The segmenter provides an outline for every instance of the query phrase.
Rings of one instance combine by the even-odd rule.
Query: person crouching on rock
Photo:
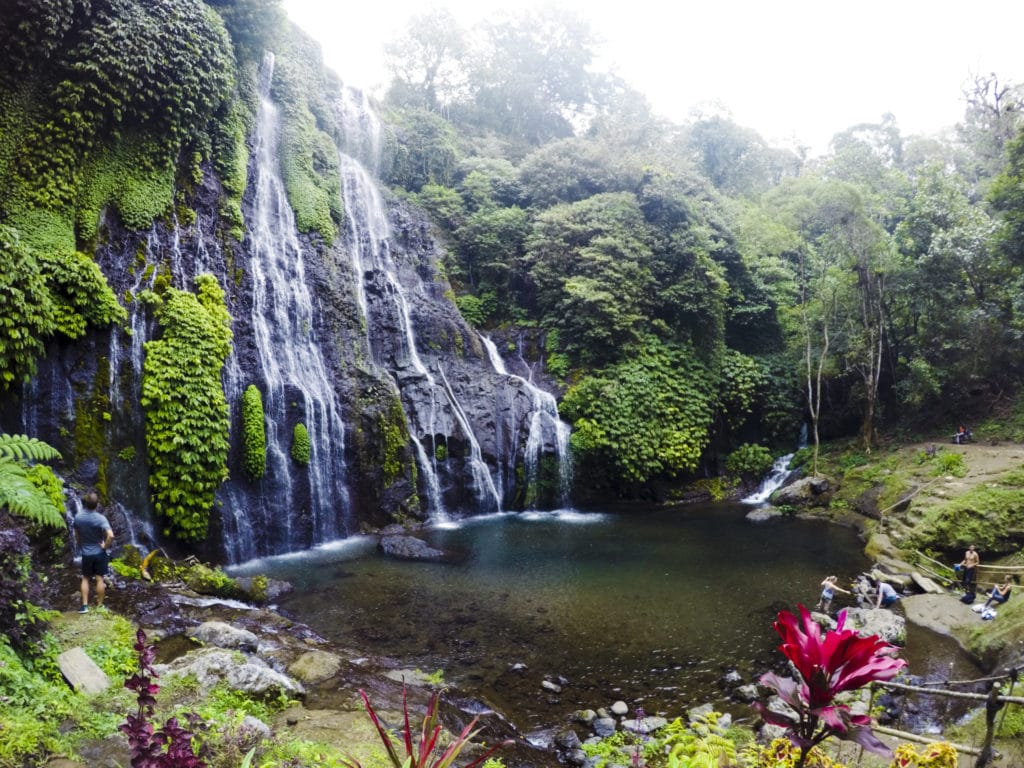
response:
[[[877,583],[877,593],[876,597],[875,608],[888,608],[900,598],[898,594],[891,584],[879,580]]]

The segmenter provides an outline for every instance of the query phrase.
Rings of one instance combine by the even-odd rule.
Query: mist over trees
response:
[[[839,131],[821,158],[774,146],[720,112],[697,114],[683,126],[659,119],[641,94],[595,66],[597,44],[584,19],[570,12],[550,9],[539,15],[510,15],[471,30],[462,28],[447,11],[433,11],[415,19],[386,52],[392,79],[385,101],[390,132],[384,167],[385,182],[428,209],[448,245],[447,271],[465,318],[484,331],[505,325],[534,326],[546,335],[546,368],[564,384],[563,412],[574,422],[573,445],[590,488],[629,495],[664,479],[720,470],[726,458],[757,444],[779,453],[793,448],[804,423],[814,439],[856,435],[868,452],[882,435],[904,429],[951,430],[956,421],[988,417],[1018,391],[1024,371],[1020,269],[1024,258],[1024,89],[992,74],[976,75],[963,84],[964,120],[944,136],[905,136],[892,113]]]

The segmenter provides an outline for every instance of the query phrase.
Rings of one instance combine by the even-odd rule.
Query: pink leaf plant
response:
[[[439,694],[435,692],[432,696],[418,734],[414,730],[409,718],[407,691],[403,689],[403,710],[404,720],[401,730],[401,744],[404,749],[404,756],[400,754],[389,731],[381,721],[364,691],[360,690],[366,711],[378,732],[393,768],[449,768],[474,736],[480,732],[474,729],[479,718],[475,718],[442,750],[440,740],[442,728],[439,722]],[[509,742],[500,742],[489,749],[482,755],[466,765],[465,768],[476,768],[498,749]],[[345,762],[349,768],[362,768],[358,760],[350,759]]]
[[[766,722],[785,727],[790,740],[802,750],[796,768],[802,768],[809,750],[831,736],[856,742],[869,751],[886,756],[893,754],[872,732],[870,715],[853,715],[847,705],[835,703],[835,698],[843,692],[857,690],[872,682],[890,680],[906,665],[906,661],[896,657],[898,649],[875,635],[862,637],[854,630],[845,627],[846,611],[839,612],[836,630],[823,633],[804,605],[799,605],[800,618],[782,610],[773,626],[784,642],[778,647],[797,671],[798,679],[767,673],[759,681],[775,691],[793,713],[771,711],[762,703],[754,704]]]

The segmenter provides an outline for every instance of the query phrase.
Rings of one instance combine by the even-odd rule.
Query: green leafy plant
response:
[[[725,735],[725,730],[718,723],[721,714],[712,712],[695,718],[687,727],[683,727],[678,719],[666,727],[667,732],[663,739],[664,747],[668,749],[667,768],[717,768],[722,765],[730,765],[737,755],[736,744]]]
[[[409,720],[407,690],[403,690],[403,710],[404,720],[400,745],[405,753],[401,757],[390,732],[384,727],[369,701],[365,691],[360,690],[365,708],[378,733],[393,768],[448,768],[479,731],[474,729],[479,717],[475,717],[442,751],[439,739],[443,727],[438,723],[440,692],[435,692],[429,702],[417,739]],[[507,742],[501,742],[488,749],[485,753],[468,764],[464,768],[476,768]],[[352,760],[347,763],[350,768],[362,768],[357,761]]]
[[[745,443],[728,455],[725,462],[727,471],[735,475],[743,475],[756,478],[763,477],[772,466],[773,458],[770,451],[766,447],[754,444]]]
[[[244,392],[242,400],[243,464],[245,470],[250,479],[257,480],[264,475],[266,467],[266,437],[262,396],[258,388],[254,385],[249,385]]]
[[[309,434],[305,425],[300,422],[295,425],[293,429],[292,442],[290,450],[290,454],[293,460],[297,463],[304,466],[309,463],[311,454],[311,447]]]
[[[951,475],[957,477],[964,477],[967,473],[967,468],[963,454],[954,452],[947,452],[943,451],[936,454],[934,459],[935,467],[932,474],[938,476]]]
[[[62,508],[58,507],[44,485],[42,487],[33,481],[30,471],[24,464],[28,461],[48,461],[61,459],[60,453],[44,442],[22,435],[0,434],[0,507],[6,506],[12,513],[38,524],[55,528],[63,528],[65,524]]]
[[[146,343],[141,402],[146,416],[146,439],[150,468],[150,488],[155,510],[167,522],[167,533],[187,541],[197,541],[205,538],[216,489],[228,477],[227,466],[229,421],[228,408],[221,385],[221,372],[231,346],[230,316],[224,304],[224,294],[213,275],[206,274],[196,277],[197,295],[169,288],[155,314],[164,331],[162,337]]]

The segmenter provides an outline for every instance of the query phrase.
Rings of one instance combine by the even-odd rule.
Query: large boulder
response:
[[[782,488],[773,495],[771,501],[775,506],[794,506],[798,507],[827,505],[831,499],[832,485],[828,479],[823,477],[806,477],[798,480],[793,483]]]
[[[304,683],[311,684],[319,683],[332,677],[337,674],[341,667],[341,658],[335,654],[329,652],[317,650],[312,650],[303,654],[288,667],[288,673]]]
[[[442,562],[452,560],[451,555],[443,550],[432,547],[426,542],[414,536],[402,535],[389,535],[382,536],[378,544],[378,549],[385,555],[392,558],[404,560]]]
[[[155,665],[154,669],[163,677],[186,677],[192,675],[196,678],[204,694],[222,681],[233,689],[255,697],[280,698],[292,698],[304,696],[305,690],[299,682],[271,668],[259,658],[246,656],[238,651],[231,651],[219,648],[204,648],[189,653],[165,665]]]
[[[845,626],[857,630],[861,636],[876,635],[886,642],[901,646],[906,644],[906,621],[904,617],[888,609],[860,608],[851,608],[846,611],[847,616]]]
[[[206,646],[255,652],[259,642],[255,634],[247,630],[241,629],[220,621],[208,621],[187,631],[187,635]]]

